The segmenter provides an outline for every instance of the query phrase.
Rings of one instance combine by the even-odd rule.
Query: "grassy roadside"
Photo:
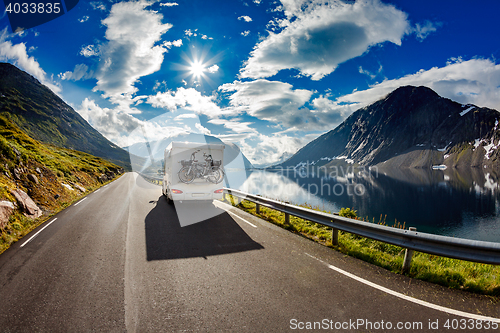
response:
[[[33,140],[7,118],[0,116],[0,201],[8,201],[16,205],[17,201],[11,191],[16,190],[21,190],[27,194],[43,212],[42,216],[34,219],[25,215],[20,207],[15,207],[6,224],[0,223],[0,255],[13,244],[41,224],[76,201],[84,197],[112,180],[122,172],[122,168],[112,163],[100,158],[81,152],[63,148]]]
[[[401,274],[404,257],[404,248],[388,244],[352,234],[339,232],[339,246],[332,246],[331,237],[331,228],[290,215],[290,223],[285,225],[284,213],[260,206],[260,214],[256,214],[255,204],[249,201],[243,200],[240,204],[236,204],[236,199],[227,193],[224,198],[233,205],[247,212],[292,232],[296,233],[350,256],[355,257],[384,268],[394,273]],[[500,299],[500,266],[465,261],[437,256],[415,251],[410,270],[406,275],[413,278],[438,284],[447,287],[490,296],[497,303]],[[311,209],[320,210],[314,207],[306,206]]]
[[[29,218],[19,211],[15,211],[9,220],[9,224],[1,231],[0,244],[0,255],[8,249],[14,243],[21,240],[21,239],[39,226],[51,219],[51,217],[62,211],[76,202],[82,199],[96,190],[120,178],[123,175],[119,175],[112,180],[102,183],[100,183],[95,186],[89,187],[85,193],[74,191],[77,194],[72,194],[63,201],[49,213],[44,214],[40,217],[36,219]]]

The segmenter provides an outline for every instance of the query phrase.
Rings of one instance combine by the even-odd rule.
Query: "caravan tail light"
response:
[[[224,190],[222,189],[217,189],[219,190],[215,190],[214,193],[220,194],[218,193],[223,193]]]
[[[170,191],[174,194],[182,194],[183,192],[181,190],[173,189]]]

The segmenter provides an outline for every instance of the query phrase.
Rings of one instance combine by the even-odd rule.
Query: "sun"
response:
[[[204,64],[200,61],[194,60],[196,61],[192,61],[189,68],[190,72],[194,77],[199,78],[203,76],[204,76],[205,71],[207,70],[205,64]]]
[[[206,83],[212,86],[216,84],[209,76],[216,76],[220,68],[217,63],[222,60],[222,53],[220,52],[208,59],[209,50],[206,48],[200,51],[194,47],[190,47],[191,55],[183,52],[180,55],[183,63],[174,64],[173,68],[183,72],[179,77],[185,85],[191,85],[195,87],[202,87]],[[185,82],[185,79],[190,82]]]

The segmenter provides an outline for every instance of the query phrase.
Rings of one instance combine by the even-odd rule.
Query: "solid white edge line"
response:
[[[101,190],[101,188],[98,189],[93,192],[94,193],[95,193]]]
[[[58,219],[56,218],[55,218],[51,221],[36,233],[21,245],[20,247],[23,247],[33,239],[41,232],[52,223]]]
[[[441,306],[421,300],[408,296],[384,287],[371,282],[338,268],[327,263],[307,253],[304,253],[308,256],[324,264],[329,268],[338,272],[344,275],[367,285],[384,292],[389,294],[414,303],[433,309],[455,315],[459,316],[478,320],[495,322],[500,323],[500,319],[498,318],[483,316],[465,312]]]
[[[257,226],[246,220],[234,213],[229,211],[227,211],[229,214],[237,217],[248,224],[255,228],[257,228]]]
[[[83,201],[87,199],[87,197],[84,197],[84,198],[73,205],[74,206],[78,205],[79,204]]]

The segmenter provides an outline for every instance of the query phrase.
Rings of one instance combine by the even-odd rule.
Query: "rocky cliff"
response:
[[[449,167],[477,167],[496,168],[500,167],[500,153],[497,149],[500,145],[500,112],[492,109],[478,107],[474,105],[463,105],[442,97],[427,87],[404,86],[397,89],[380,100],[355,112],[336,128],[322,135],[301,149],[292,157],[279,166],[294,167],[302,163],[329,166],[343,161],[351,164],[366,165],[383,165],[395,167],[417,167],[428,168],[438,165],[445,165]]]

